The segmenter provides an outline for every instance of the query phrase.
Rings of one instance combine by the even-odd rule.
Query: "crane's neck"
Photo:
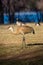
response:
[[[14,29],[11,27],[9,27],[9,29],[12,33],[16,35],[17,34],[18,34],[20,33],[16,30],[15,32]]]

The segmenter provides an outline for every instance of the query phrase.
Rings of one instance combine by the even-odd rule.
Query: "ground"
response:
[[[0,25],[0,62],[4,62],[5,63],[5,62],[8,63],[8,65],[10,64],[11,65],[9,62],[11,62],[12,61],[12,63],[15,63],[13,61],[17,61],[18,60],[18,62],[20,62],[21,63],[21,61],[20,60],[22,60],[22,63],[23,63],[24,60],[26,64],[29,61],[30,64],[27,64],[27,65],[30,65],[30,64],[32,65],[31,62],[33,62],[33,64],[35,65],[35,63],[37,63],[38,62],[39,64],[36,65],[39,65],[40,64],[40,65],[43,65],[42,61],[43,61],[43,23],[40,23],[41,24],[40,26],[36,26],[35,23],[27,23],[27,25],[33,27],[35,31],[35,34],[29,33],[25,35],[25,38],[26,38],[26,48],[23,46],[23,48],[22,48],[22,38],[23,36],[20,34],[20,35],[15,35],[11,33],[11,31],[8,30],[8,28],[9,26],[13,26],[14,30],[16,29],[17,26],[13,24],[12,25]],[[21,64],[21,65],[25,65],[25,64]],[[4,64],[4,65],[7,65],[7,64]],[[41,61],[41,64],[40,61]],[[7,61],[9,61],[7,62]],[[35,61],[37,61],[35,62]],[[18,64],[18,65],[20,65]],[[3,64],[2,64],[3,65]],[[16,64],[15,64],[16,65]]]

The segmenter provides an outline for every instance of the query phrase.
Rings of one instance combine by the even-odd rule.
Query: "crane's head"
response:
[[[13,27],[9,26],[8,29],[9,30],[13,32],[13,30],[14,32]]]

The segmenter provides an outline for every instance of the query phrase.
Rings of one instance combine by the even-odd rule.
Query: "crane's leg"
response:
[[[26,48],[25,36],[23,35],[22,47],[22,48]]]
[[[20,30],[20,31],[23,36],[22,44],[22,48],[25,48],[23,47],[27,48],[26,47],[25,36],[24,32]]]

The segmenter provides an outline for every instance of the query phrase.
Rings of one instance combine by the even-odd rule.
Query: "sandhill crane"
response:
[[[12,31],[13,29],[14,28],[10,27],[9,28],[10,31],[11,29],[12,33],[17,35],[18,34],[22,34],[23,36],[23,40],[22,43],[23,41],[22,45],[24,42],[26,47],[25,38],[25,34],[31,33],[31,31],[34,35],[35,33],[35,32],[33,28],[29,26],[18,26],[16,31]]]

